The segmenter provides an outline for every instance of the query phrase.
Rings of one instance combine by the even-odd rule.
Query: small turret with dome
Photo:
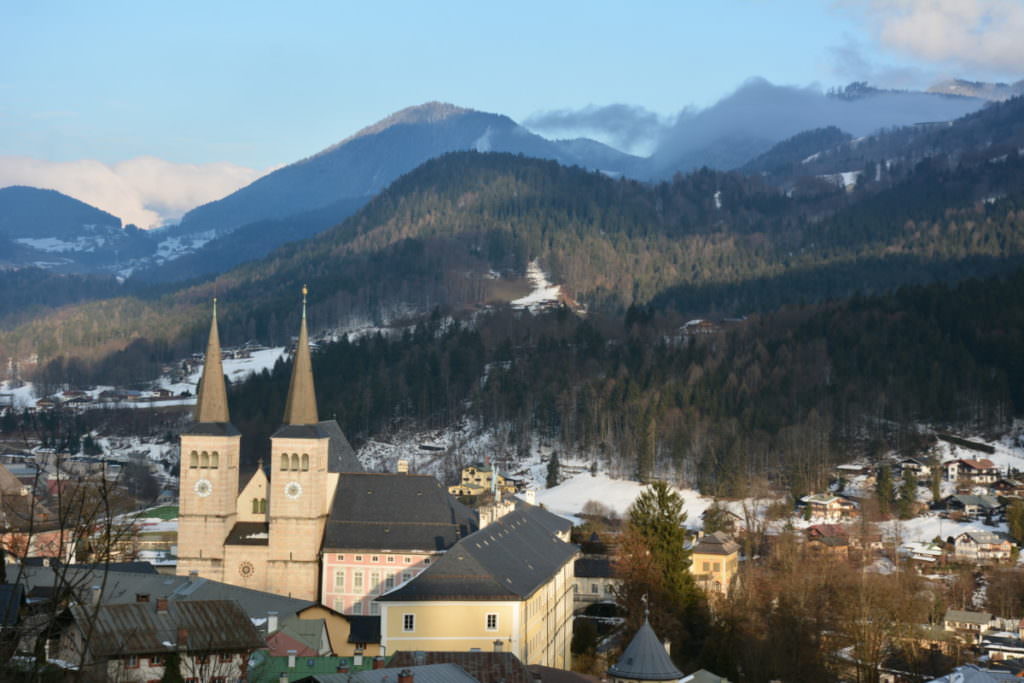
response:
[[[613,683],[644,683],[660,681],[679,681],[684,675],[676,668],[663,645],[650,625],[645,604],[645,620],[615,665],[609,668],[607,673]]]

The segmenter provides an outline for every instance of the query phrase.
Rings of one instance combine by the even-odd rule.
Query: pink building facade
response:
[[[373,599],[408,582],[428,567],[441,553],[406,552],[359,551],[353,551],[325,553],[323,557],[322,594],[322,604],[344,614],[361,615],[379,615],[379,606]]]

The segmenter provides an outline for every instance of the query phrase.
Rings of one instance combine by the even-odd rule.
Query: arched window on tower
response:
[[[295,471],[299,471],[299,458],[298,454],[293,453],[291,456],[291,470]]]
[[[198,468],[198,461],[199,457],[197,451],[191,451],[189,458],[189,467],[192,469]]]
[[[209,457],[208,453],[204,451],[200,456],[200,469],[209,469]]]
[[[301,457],[301,471],[309,471],[309,455],[304,453]]]
[[[267,510],[267,502],[265,498],[259,500],[259,514],[266,514]]]
[[[281,454],[281,466],[279,470],[284,471],[288,470],[289,466],[289,458],[288,454]]]
[[[218,469],[219,465],[219,453],[215,451],[211,453],[210,467],[213,469]]]
[[[258,514],[260,510],[260,501],[256,498],[252,498],[252,510],[253,514]]]

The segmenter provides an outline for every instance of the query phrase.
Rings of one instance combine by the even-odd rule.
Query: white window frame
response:
[[[497,631],[499,627],[499,617],[498,613],[487,613],[485,617],[485,627],[487,631]],[[493,626],[491,625],[493,620]]]
[[[415,614],[411,613],[404,613],[402,616],[402,631],[407,633],[415,631]]]

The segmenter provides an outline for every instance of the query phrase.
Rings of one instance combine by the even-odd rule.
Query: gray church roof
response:
[[[315,603],[236,586],[200,577],[176,576],[131,572],[109,571],[104,578],[103,568],[86,568],[67,567],[65,581],[76,588],[80,602],[88,602],[93,585],[102,588],[101,604],[110,605],[134,603],[143,595],[152,603],[159,597],[166,597],[171,601],[233,600],[238,603],[246,614],[252,619],[266,619],[268,611],[277,611],[283,618]],[[53,586],[56,578],[51,567],[24,567],[25,583],[30,590],[37,586]]]
[[[615,665],[608,669],[608,674],[612,676],[643,681],[677,681],[684,676],[674,665],[665,649],[647,620],[643,623]]]
[[[324,551],[365,549],[370,550],[406,550],[443,551],[477,529],[477,520],[474,512],[456,501],[436,479],[428,475],[376,473],[344,473],[340,476],[325,531],[323,545]]]
[[[546,518],[538,514],[538,508],[524,504],[483,529],[459,541],[438,560],[411,581],[378,599],[382,601],[461,600],[502,600],[527,598],[547,582],[568,562],[578,554],[578,547],[562,541],[538,520]]]

